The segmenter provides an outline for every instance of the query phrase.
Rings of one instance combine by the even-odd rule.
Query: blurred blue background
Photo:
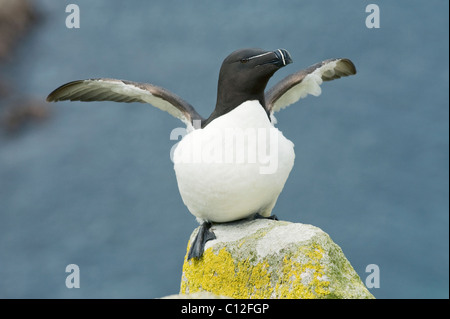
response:
[[[378,298],[448,298],[449,268],[449,132],[448,1],[273,1],[177,1],[35,0],[34,5],[41,19],[16,49],[13,59],[0,69],[2,76],[12,82],[17,96],[26,94],[42,101],[55,87],[72,80],[97,77],[111,77],[151,83],[165,87],[187,100],[206,118],[215,106],[218,73],[222,60],[237,48],[258,47],[270,50],[285,47],[291,54],[295,63],[279,71],[270,81],[269,87],[285,76],[327,58],[344,57],[352,59],[358,70],[357,76],[324,83],[321,97],[307,97],[277,115],[279,129],[295,143],[296,163],[273,212],[282,220],[312,224],[321,228],[341,247],[364,282],[367,275],[365,268],[370,263],[380,267],[380,287],[369,290]],[[187,241],[197,223],[184,206],[179,195],[169,151],[175,143],[168,138],[171,131],[182,123],[156,108],[142,104],[60,102],[50,105],[51,117],[41,125],[32,125],[18,135],[0,134],[0,298],[155,298],[178,292]],[[65,28],[66,6],[69,2],[78,4],[81,11],[81,26],[78,30]],[[81,268],[81,289],[67,289],[65,267],[73,263]],[[379,4],[381,20],[379,29],[366,29],[366,6],[370,3]]]

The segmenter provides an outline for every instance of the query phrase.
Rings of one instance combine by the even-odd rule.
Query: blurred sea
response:
[[[17,98],[24,94],[43,100],[55,87],[72,80],[97,77],[111,77],[151,83],[165,87],[187,100],[205,117],[214,109],[218,73],[222,60],[235,49],[246,47],[270,49],[285,48],[291,53],[294,63],[279,71],[269,83],[269,87],[285,76],[327,58],[344,57],[352,59],[358,70],[357,76],[324,83],[320,98],[310,96],[277,114],[278,126],[295,145],[296,163],[273,212],[282,220],[312,224],[321,228],[341,247],[364,282],[366,265],[377,264],[380,269],[380,287],[369,290],[378,298],[449,298],[449,292],[449,43],[449,2],[444,0],[360,1],[212,1],[132,0],[128,1],[84,0],[73,1],[35,0],[40,19],[18,48],[9,64],[0,67],[1,77],[12,82]],[[197,225],[180,198],[169,153],[175,142],[168,139],[171,131],[182,123],[156,108],[141,104],[63,102],[51,105],[51,117],[45,122],[12,136],[0,131],[0,298],[153,298],[178,293],[183,260],[189,235]],[[65,28],[66,6],[69,2],[78,4],[81,14],[80,29]],[[380,8],[380,29],[367,29],[365,6],[375,2]],[[65,267],[73,263],[80,267],[80,289],[67,289]]]

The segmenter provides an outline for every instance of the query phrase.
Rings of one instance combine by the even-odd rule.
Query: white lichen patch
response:
[[[309,240],[314,236],[322,231],[318,228],[311,225],[291,223],[279,227],[275,227],[271,230],[262,238],[257,242],[256,248],[258,255],[263,258],[268,255],[277,254],[281,249],[293,244],[300,244],[305,242]],[[274,245],[275,241],[278,245]]]
[[[306,269],[305,272],[301,273],[300,276],[302,284],[306,286],[310,284],[314,278],[314,269]]]

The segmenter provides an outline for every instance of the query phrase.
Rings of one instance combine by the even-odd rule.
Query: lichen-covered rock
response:
[[[207,242],[204,254],[200,259],[184,260],[180,294],[189,294],[205,291],[217,295],[235,298],[374,298],[366,288],[340,248],[320,229],[310,225],[261,219],[213,225],[212,229],[218,239]],[[196,233],[198,229],[193,232],[188,248]]]

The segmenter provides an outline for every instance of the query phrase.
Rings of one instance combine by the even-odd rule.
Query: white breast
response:
[[[193,215],[200,219],[215,222],[226,222],[240,219],[258,213],[264,216],[269,216],[293,166],[295,156],[293,148],[293,143],[285,138],[282,133],[271,124],[266,113],[258,101],[247,101],[232,111],[214,120],[203,129],[194,130],[183,138],[176,147],[173,158],[179,190],[183,201]]]

